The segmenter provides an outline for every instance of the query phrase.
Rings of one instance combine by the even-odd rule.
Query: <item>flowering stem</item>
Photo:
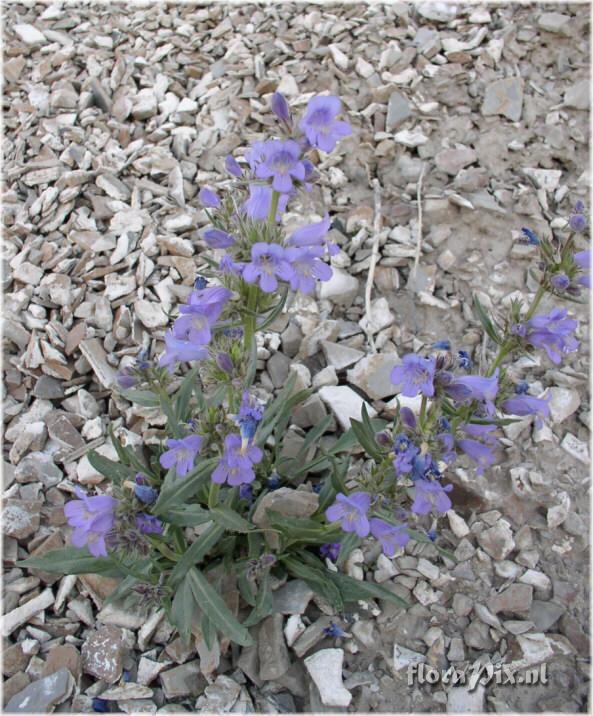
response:
[[[541,285],[538,290],[530,307],[525,317],[525,320],[529,320],[533,315],[538,306],[546,292],[546,287],[543,285]]]

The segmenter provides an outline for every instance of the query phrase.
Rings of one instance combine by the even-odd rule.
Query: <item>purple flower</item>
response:
[[[333,273],[331,267],[319,258],[323,255],[323,249],[318,247],[304,248],[300,248],[293,247],[285,250],[285,256],[291,267],[293,272],[290,283],[292,290],[307,294],[314,292],[316,280],[327,281],[331,279]]]
[[[250,483],[255,479],[255,473],[253,469],[253,464],[258,464],[264,455],[259,447],[252,445],[244,446],[241,436],[237,434],[230,434],[224,440],[224,455],[213,472],[211,478],[214,483],[221,484],[225,482],[232,486],[237,486]]]
[[[527,239],[529,244],[535,245],[539,245],[540,241],[539,240],[535,234],[531,229],[523,227],[521,232],[525,235]]]
[[[341,101],[335,96],[319,96],[311,99],[308,104],[306,112],[299,125],[311,145],[326,152],[332,152],[337,142],[341,139],[352,134],[351,128],[348,122],[336,120],[336,116],[341,112]]]
[[[216,194],[206,187],[203,187],[199,193],[199,197],[201,201],[206,207],[211,208],[220,208],[221,202],[219,198]]]
[[[327,557],[330,561],[335,562],[337,561],[341,547],[341,543],[326,543],[321,545],[319,549],[320,555],[323,557]]]
[[[322,247],[326,248],[331,256],[339,252],[339,247],[332,242],[327,241],[326,237],[331,225],[331,220],[327,212],[322,221],[302,227],[298,229],[290,235],[287,241],[287,246],[301,248]]]
[[[243,269],[245,264],[241,262],[234,262],[232,255],[227,253],[221,259],[219,263],[219,268],[222,274],[233,274],[238,276],[241,275]]]
[[[387,557],[393,557],[397,547],[404,547],[410,540],[406,524],[392,525],[378,518],[371,518],[370,523],[370,529],[371,533],[381,544],[383,552]]]
[[[234,372],[234,367],[232,359],[230,355],[227,353],[218,352],[215,358],[217,364],[219,368],[229,375],[232,375]]]
[[[571,334],[578,325],[577,321],[566,318],[568,310],[555,308],[547,315],[534,316],[527,322],[525,338],[528,343],[536,347],[543,348],[552,362],[558,365],[561,361],[562,355],[576,351],[579,343]]]
[[[428,514],[434,508],[437,513],[445,513],[451,508],[452,504],[450,499],[447,494],[454,488],[451,484],[444,486],[437,480],[430,480],[420,479],[415,482],[415,498],[411,508],[414,513],[422,515]]]
[[[211,339],[211,326],[218,318],[232,294],[230,290],[220,287],[212,287],[197,291],[191,291],[188,304],[180,306],[181,315],[175,322],[173,326],[173,333],[176,338],[185,340],[202,345],[208,344]]]
[[[467,351],[461,350],[457,354],[458,359],[457,361],[460,368],[469,372],[472,367],[472,362],[470,357]]]
[[[279,120],[289,125],[291,124],[291,116],[289,106],[286,100],[282,94],[278,92],[273,92],[271,103],[272,110]]]
[[[202,447],[203,443],[203,437],[198,435],[190,435],[181,439],[167,439],[166,444],[169,450],[160,455],[159,462],[163,468],[169,469],[176,465],[176,475],[183,478],[193,468],[195,459]]]
[[[370,525],[366,514],[370,506],[370,495],[363,492],[355,492],[347,496],[341,493],[337,494],[335,503],[324,512],[329,522],[340,521],[342,529],[346,532],[355,532],[360,537],[366,537],[370,531]]]
[[[119,502],[115,499],[106,495],[90,497],[80,488],[76,487],[75,492],[79,499],[68,502],[64,507],[64,513],[70,526],[74,527],[71,537],[72,545],[80,549],[87,545],[91,554],[96,557],[107,556],[105,537],[108,531],[114,526],[114,511]]]
[[[208,283],[208,279],[201,275],[199,273],[194,281],[194,288],[197,290],[201,290],[207,287]]]
[[[294,273],[285,257],[285,251],[280,245],[258,242],[252,246],[251,255],[251,262],[244,267],[242,275],[244,280],[251,284],[259,282],[261,290],[268,294],[276,291],[278,287],[277,277],[289,281]]]
[[[542,418],[549,417],[550,413],[549,402],[550,398],[542,399],[536,398],[525,394],[521,394],[514,397],[510,398],[503,402],[501,406],[502,410],[508,414],[520,416],[532,415],[536,415],[536,426],[539,430],[542,426]]]
[[[486,467],[493,464],[495,460],[492,450],[499,444],[496,438],[492,433],[496,431],[496,425],[489,424],[489,425],[470,423],[460,425],[460,430],[470,437],[460,439],[457,444],[466,455],[477,464],[476,474],[481,475]]]
[[[445,386],[445,392],[459,404],[466,404],[476,400],[484,403],[486,412],[491,415],[494,411],[494,403],[498,390],[498,377],[499,371],[497,368],[495,374],[491,377],[485,377],[477,375],[463,376],[453,376],[449,374],[450,381]]]
[[[189,341],[179,339],[174,336],[172,331],[167,331],[164,336],[165,342],[165,351],[159,361],[159,367],[167,366],[170,373],[172,373],[176,363],[197,360],[202,360],[208,357],[208,350],[202,345],[197,345]]]
[[[230,155],[228,155],[225,160],[225,167],[228,172],[232,175],[238,178],[241,178],[243,174],[240,166],[236,160]]]
[[[569,226],[571,230],[575,232],[580,233],[584,231],[587,225],[587,219],[584,213],[585,207],[584,203],[579,199],[575,204],[574,213],[570,216],[569,221]]]
[[[246,500],[247,502],[251,503],[254,499],[252,491],[251,486],[247,484],[244,484],[240,486],[239,495],[240,499]]]
[[[243,205],[243,209],[249,218],[258,221],[266,221],[269,215],[272,203],[273,190],[271,186],[267,185],[253,183],[249,185],[250,197]],[[282,215],[286,208],[289,198],[289,194],[281,194],[278,202],[278,206],[275,220],[280,221]]]
[[[328,626],[323,629],[323,633],[328,637],[333,638],[337,638],[341,637],[346,636],[346,632],[343,629],[333,622],[330,622],[329,626]]]
[[[129,365],[120,368],[117,374],[117,382],[120,387],[124,389],[128,389],[134,387],[137,382],[137,378],[134,372],[134,367]]]
[[[396,473],[398,477],[410,473],[412,469],[415,457],[418,455],[419,451],[417,447],[411,443],[409,439],[403,432],[394,437],[394,448],[395,458],[392,462]]]
[[[412,429],[416,429],[416,418],[414,413],[408,406],[404,406],[400,409],[399,416],[403,424]]]
[[[234,245],[235,241],[231,235],[221,230],[215,228],[213,229],[209,229],[204,232],[204,239],[208,246],[215,249],[226,248]]]
[[[551,282],[553,288],[560,292],[564,291],[570,285],[570,281],[567,275],[563,273],[552,275]]]
[[[160,520],[155,516],[144,513],[138,513],[135,518],[136,525],[141,533],[149,533],[162,534],[163,526]]]
[[[394,368],[391,373],[391,382],[397,386],[402,386],[401,394],[407,397],[414,397],[420,393],[431,398],[434,394],[434,388],[433,381],[435,369],[435,359],[431,357],[426,358],[413,353],[404,356],[401,364]]]
[[[240,428],[240,432],[244,446],[253,439],[258,425],[261,420],[263,415],[261,406],[255,397],[250,394],[249,391],[243,391],[242,400],[239,412],[235,419]]]
[[[158,490],[155,489],[144,483],[144,478],[142,476],[142,480],[140,483],[137,475],[136,479],[136,483],[134,490],[135,495],[142,503],[147,504],[151,504],[155,502],[159,494]]]
[[[577,283],[591,289],[591,277],[590,273],[591,261],[591,250],[583,250],[585,251],[578,252],[574,254],[574,259],[576,263],[585,274],[578,278]]]
[[[296,141],[289,139],[284,141],[278,140],[267,140],[260,149],[261,160],[257,164],[255,171],[256,177],[262,179],[272,178],[272,188],[279,193],[289,193],[293,187],[293,178],[302,182],[306,176],[305,167],[301,159],[301,148]]]

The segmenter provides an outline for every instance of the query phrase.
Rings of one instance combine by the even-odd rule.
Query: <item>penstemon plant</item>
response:
[[[482,375],[475,374],[470,354],[453,350],[447,341],[435,343],[425,355],[407,354],[391,374],[394,392],[408,399],[391,422],[369,418],[366,410],[330,448],[319,444],[332,417],[310,429],[297,455],[287,458],[282,445],[294,408],[310,396],[311,390],[296,390],[294,374],[268,405],[258,398],[256,333],[268,327],[282,311],[291,292],[309,293],[332,276],[331,257],[340,249],[329,240],[330,216],[286,235],[281,224],[282,214],[298,191],[309,191],[318,176],[310,155],[332,152],[339,140],[351,134],[350,124],[340,119],[341,103],[336,97],[314,96],[297,124],[283,95],[274,93],[271,107],[279,121],[279,137],[255,143],[246,151],[246,167],[230,155],[224,162],[231,181],[225,197],[204,186],[198,194],[212,225],[203,233],[208,249],[193,289],[165,337],[165,349],[157,362],[142,351],[133,364],[119,369],[119,393],[130,401],[162,410],[167,422],[160,446],[146,446],[141,455],[112,437],[118,462],[91,451],[88,460],[110,483],[109,494],[88,495],[78,487],[63,511],[72,530],[70,547],[19,563],[23,566],[70,574],[99,573],[121,580],[110,598],[130,607],[162,607],[184,640],[199,635],[210,649],[220,637],[246,646],[253,642],[248,629],[272,612],[272,587],[286,575],[301,578],[339,613],[347,602],[380,598],[404,607],[406,603],[384,586],[348,577],[339,569],[353,549],[371,535],[389,557],[412,541],[431,542],[445,555],[452,556],[437,543],[437,517],[450,510],[452,485],[444,483],[446,470],[462,453],[475,463],[478,474],[494,463],[498,428],[521,416],[535,415],[538,423],[550,414],[547,400],[529,395],[527,383],[515,383],[504,364],[541,347],[554,364],[577,349],[576,324],[560,307],[537,313],[545,296],[577,300],[582,286],[589,286],[590,250],[577,251],[578,237],[588,226],[580,201],[569,221],[569,237],[540,240],[527,228],[524,240],[538,247],[538,290],[530,304],[514,301],[507,317],[492,318],[475,298],[475,311],[497,351]],[[363,469],[352,469],[349,453],[361,447],[368,456]]]

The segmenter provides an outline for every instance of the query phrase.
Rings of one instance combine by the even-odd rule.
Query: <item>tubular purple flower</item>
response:
[[[561,361],[562,356],[577,350],[579,343],[571,334],[578,325],[577,321],[566,318],[568,310],[555,308],[547,315],[534,316],[526,323],[525,341],[535,347],[543,348],[552,362],[558,365]]]
[[[165,344],[165,351],[158,362],[160,367],[166,367],[171,374],[174,371],[176,363],[183,362],[190,362],[196,360],[202,360],[208,358],[208,351],[203,345],[195,344],[189,341],[175,338],[172,331],[167,331],[164,336]]]
[[[221,230],[215,228],[209,229],[204,232],[204,239],[209,247],[218,249],[223,248],[227,248],[235,244],[235,240],[231,235]]]
[[[499,371],[498,367],[492,377],[485,377],[477,375],[461,376],[453,376],[450,382],[445,385],[445,392],[456,402],[460,404],[466,404],[474,400],[479,401],[484,403],[487,414],[492,415],[494,412],[494,401],[498,392],[498,381]]]
[[[329,522],[340,521],[342,529],[346,532],[355,532],[360,537],[366,537],[370,531],[370,526],[369,521],[366,515],[370,507],[370,495],[363,492],[355,492],[347,496],[341,493],[337,493],[335,502],[324,512]]]
[[[230,290],[220,287],[212,287],[191,292],[188,304],[180,306],[181,316],[174,322],[173,333],[176,338],[183,340],[188,340],[194,343],[202,345],[208,344],[211,339],[211,326],[218,318],[232,294]]]
[[[383,552],[387,557],[394,557],[397,546],[403,548],[410,540],[406,524],[392,525],[381,519],[375,518],[370,518],[370,532],[381,544]]]
[[[322,221],[302,227],[291,234],[286,242],[289,247],[324,247],[328,252],[330,256],[334,255],[340,251],[339,247],[333,242],[327,240],[327,234],[331,227],[331,220],[327,212]]]
[[[335,96],[319,96],[312,98],[309,102],[304,116],[299,125],[311,145],[326,152],[332,152],[339,140],[352,134],[352,130],[348,122],[336,120],[336,116],[341,112],[341,101]]]
[[[493,454],[490,448],[477,440],[469,439],[460,439],[457,444],[466,455],[477,464],[476,473],[479,475],[483,474],[484,468],[494,463],[495,459]]]
[[[536,427],[541,430],[542,424],[542,418],[546,418],[550,416],[550,412],[549,403],[550,397],[543,399],[538,398],[524,394],[521,394],[508,399],[502,403],[501,407],[504,412],[508,414],[520,416],[536,415]]]
[[[259,401],[247,391],[244,391],[242,397],[240,408],[238,415],[234,417],[235,421],[240,428],[240,432],[242,440],[242,448],[246,449],[247,445],[253,438],[256,432],[257,427],[263,416],[262,407]]]
[[[567,275],[563,273],[553,275],[550,281],[554,289],[561,292],[567,289],[570,283],[570,281]]]
[[[144,513],[138,513],[135,518],[136,525],[140,532],[144,534],[152,533],[157,534],[162,534],[163,530],[162,522],[155,516]]]
[[[266,293],[274,293],[278,287],[278,278],[283,280],[290,281],[294,272],[285,257],[285,251],[280,245],[258,242],[252,246],[251,255],[251,262],[246,264],[242,273],[243,280],[251,284],[259,282],[260,289]]]
[[[411,508],[412,512],[422,515],[430,513],[434,508],[436,512],[441,514],[446,512],[451,508],[452,504],[450,499],[447,494],[453,489],[453,485],[449,484],[444,486],[437,480],[434,481],[421,479],[415,482],[415,497]]]
[[[234,262],[232,255],[227,253],[221,259],[219,263],[219,268],[222,274],[233,274],[237,276],[241,276],[245,264],[241,262]]]
[[[225,438],[224,447],[224,455],[213,472],[211,478],[214,483],[221,484],[225,482],[232,486],[252,483],[255,478],[255,473],[253,469],[253,464],[258,464],[264,455],[259,447],[252,445],[244,445],[240,434],[230,434]]]
[[[412,429],[415,429],[417,424],[415,414],[408,406],[404,406],[400,408],[399,416],[404,425]]]
[[[274,92],[272,96],[271,105],[272,110],[279,120],[289,125],[293,122],[292,121],[289,106],[283,95],[279,92]]]
[[[323,254],[323,249],[318,247],[304,248],[291,247],[285,250],[285,256],[291,267],[293,272],[290,282],[291,289],[308,295],[314,291],[316,280],[327,281],[331,279],[333,273],[331,267],[320,258]]]
[[[243,210],[250,219],[257,221],[267,221],[271,206],[273,190],[271,186],[267,185],[253,183],[249,185],[250,198],[243,204]],[[278,203],[278,207],[275,220],[280,221],[281,217],[285,210],[289,199],[289,194],[281,194]]]
[[[208,208],[220,208],[221,202],[218,196],[212,191],[206,187],[203,187],[199,193],[199,197],[202,203]]]
[[[183,477],[189,473],[194,465],[195,459],[202,447],[204,438],[198,435],[190,435],[181,439],[167,439],[166,444],[169,450],[160,455],[159,462],[163,468],[168,469],[176,466],[176,473],[178,477]]]
[[[243,174],[241,167],[232,155],[228,155],[225,160],[225,167],[228,172],[232,175],[238,178],[242,178]]]
[[[433,381],[435,370],[435,359],[432,357],[423,357],[413,353],[404,356],[401,364],[392,369],[390,378],[392,383],[396,386],[401,386],[401,394],[407,397],[414,397],[420,393],[431,398],[434,394],[434,388]]]
[[[256,177],[262,179],[272,179],[272,188],[276,191],[282,193],[290,192],[293,187],[293,179],[303,182],[305,178],[305,167],[301,159],[301,149],[296,141],[290,140],[267,140],[261,149],[263,160],[258,163],[255,170]]]
[[[137,378],[134,372],[133,366],[125,366],[119,369],[116,377],[118,385],[123,389],[127,389],[131,388],[135,386],[137,382]]]
[[[106,495],[88,497],[81,488],[76,487],[75,492],[79,499],[68,502],[64,507],[64,514],[70,526],[74,527],[71,537],[72,545],[80,549],[86,546],[94,557],[107,556],[105,541],[106,534],[113,526],[115,518],[114,511],[118,504],[118,500]]]
[[[234,366],[230,354],[220,352],[216,354],[215,360],[219,368],[229,375],[233,375],[234,371]]]

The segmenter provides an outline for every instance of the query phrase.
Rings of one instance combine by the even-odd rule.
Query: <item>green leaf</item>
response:
[[[218,462],[218,458],[213,458],[199,462],[195,469],[187,475],[183,477],[177,477],[175,468],[170,469],[165,480],[158,499],[152,511],[157,516],[167,511],[172,508],[177,508],[183,505],[189,498],[194,496],[202,484],[209,478],[212,471]]]
[[[188,577],[195,600],[202,610],[217,629],[224,635],[236,643],[243,646],[249,646],[253,645],[253,640],[247,629],[239,623],[220,596],[210,584],[201,571],[194,567],[188,572]]]
[[[190,370],[184,379],[176,395],[176,415],[180,422],[186,422],[189,418],[189,406],[192,394],[198,373],[198,367],[196,366]]]
[[[328,525],[309,519],[291,517],[277,513],[272,510],[267,510],[267,514],[270,520],[271,526],[280,531],[291,542],[307,542],[311,544],[320,544],[339,541],[343,531],[337,526],[329,529]]]
[[[168,395],[160,395],[160,405],[161,409],[167,418],[167,426],[169,434],[179,440],[182,436],[180,422],[175,412],[171,399]]]
[[[343,600],[339,590],[328,577],[330,573],[320,561],[322,568],[318,569],[308,564],[304,564],[296,556],[281,556],[281,560],[290,574],[298,578],[302,579],[317,593],[325,599],[338,611],[343,611]],[[299,558],[304,559],[307,554],[306,549],[299,553]]]
[[[361,544],[361,540],[354,531],[350,533],[342,533],[343,537],[340,541],[340,549],[336,565],[340,566],[345,563],[346,560],[353,550]]]
[[[233,510],[227,507],[219,506],[210,510],[211,517],[218,525],[229,531],[245,533],[249,532],[252,528],[251,524]]]
[[[90,463],[98,472],[117,484],[119,484],[127,479],[134,479],[136,471],[130,467],[112,460],[101,455],[94,450],[90,450],[86,455]]]
[[[97,574],[116,573],[121,576],[121,572],[109,557],[96,557],[90,554],[86,548],[80,549],[73,547],[67,547],[49,552],[41,556],[18,561],[17,566],[29,568],[41,569],[47,572],[61,574]]]
[[[285,286],[279,302],[275,306],[271,308],[269,312],[265,317],[263,321],[257,328],[258,331],[265,330],[276,318],[281,312],[285,304],[288,293],[288,286]]]
[[[173,589],[187,573],[190,568],[202,561],[211,549],[217,544],[224,533],[224,529],[218,525],[213,524],[201,534],[186,552],[176,565],[172,571],[168,581],[169,584]]]
[[[411,538],[420,543],[431,543],[435,549],[436,548],[439,553],[448,558],[454,562],[458,561],[453,552],[439,546],[435,543],[425,534],[419,531],[411,529],[407,529],[408,533]]]
[[[383,456],[376,442],[373,434],[369,432],[365,424],[352,418],[351,420],[351,426],[360,444],[368,455],[378,462],[382,460]]]
[[[308,431],[304,442],[301,448],[295,458],[296,461],[301,462],[307,454],[309,448],[321,438],[331,423],[333,419],[332,415],[328,415],[316,426]]]
[[[122,396],[131,402],[136,403],[144,407],[160,407],[160,399],[153,391],[147,390],[126,389],[119,391]]]
[[[408,608],[410,605],[398,596],[382,586],[373,582],[359,581],[341,573],[328,572],[329,577],[339,590],[345,603],[373,598],[383,599],[403,608]]]
[[[200,627],[207,648],[211,651],[213,648],[217,639],[216,629],[212,622],[204,612],[202,615]]]
[[[261,579],[257,593],[255,604],[253,609],[243,623],[246,628],[257,624],[272,612],[273,602],[272,593],[270,583],[270,572],[266,571]]]
[[[176,627],[182,639],[186,643],[190,641],[192,625],[197,622],[197,611],[199,614],[199,603],[196,602],[188,574],[187,574],[175,592],[172,604],[171,613],[171,620]]]
[[[488,336],[496,343],[500,345],[501,344],[501,340],[492,321],[476,295],[473,295],[474,308],[483,327]]]
[[[199,505],[194,504],[192,505],[173,507],[160,514],[161,519],[166,522],[181,527],[191,527],[203,524],[212,520],[210,512]]]
[[[249,606],[255,607],[256,602],[256,595],[254,585],[252,581],[248,579],[244,569],[237,577],[237,585],[241,596]]]

